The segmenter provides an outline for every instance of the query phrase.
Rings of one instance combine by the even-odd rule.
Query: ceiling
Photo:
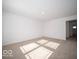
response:
[[[70,16],[78,14],[77,13],[77,4],[76,6],[77,2],[76,0],[2,0],[3,2],[3,6],[2,4],[3,11],[11,12],[19,15],[22,15],[29,18],[39,20],[47,20],[59,18]]]

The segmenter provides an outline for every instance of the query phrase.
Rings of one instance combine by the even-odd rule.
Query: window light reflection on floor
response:
[[[55,42],[48,42],[48,43],[44,45],[50,48],[57,49],[60,44]]]
[[[43,47],[40,47],[35,50],[25,55],[26,58],[29,59],[48,59],[53,52]]]
[[[34,49],[35,47],[36,49],[39,45],[35,43],[31,43],[20,47],[20,48],[24,54],[25,53],[26,53]]]
[[[48,40],[42,39],[38,41],[37,42],[37,43],[44,44],[48,42]]]
[[[47,48],[46,47],[53,48],[53,49],[57,49],[60,44],[59,43],[53,42],[43,39],[37,41],[37,43],[34,42],[20,47],[21,50],[25,56],[25,55],[26,59],[48,59],[52,55],[52,53],[54,53],[54,52]],[[44,47],[40,45],[41,44],[44,45]],[[39,44],[36,44],[39,43]],[[46,47],[45,47],[46,46]],[[28,53],[27,53],[28,52]]]

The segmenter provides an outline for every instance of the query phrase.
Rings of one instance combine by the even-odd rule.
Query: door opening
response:
[[[71,21],[66,21],[66,38],[77,38],[77,20],[73,20]]]

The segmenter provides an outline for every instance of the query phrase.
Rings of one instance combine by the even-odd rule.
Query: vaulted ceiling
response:
[[[75,15],[77,14],[77,4],[76,6],[77,2],[76,0],[3,0],[3,6],[2,4],[3,10],[3,11],[10,12],[20,15],[33,19],[40,20],[48,20],[52,19],[65,17]]]

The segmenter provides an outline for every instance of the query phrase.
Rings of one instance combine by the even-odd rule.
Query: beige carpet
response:
[[[9,56],[5,56],[4,54],[3,59],[77,59],[77,42],[76,38],[71,38],[64,41],[65,40],[59,40],[51,38],[41,38],[43,39],[38,39],[30,40],[18,43],[6,46],[3,46],[3,50],[12,50],[12,56],[8,55]]]

